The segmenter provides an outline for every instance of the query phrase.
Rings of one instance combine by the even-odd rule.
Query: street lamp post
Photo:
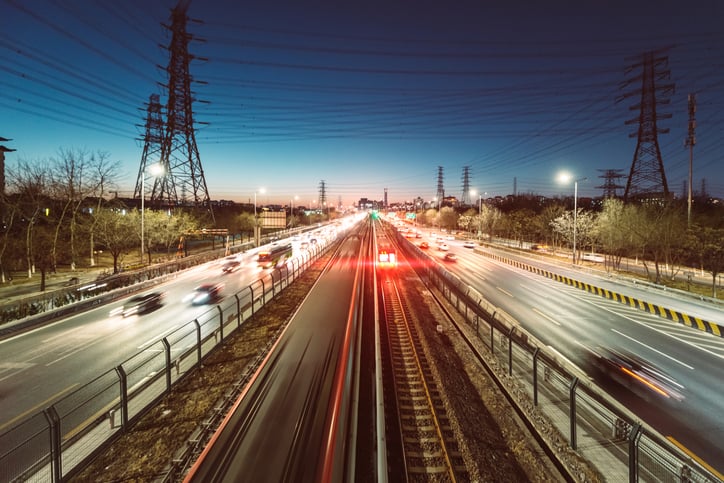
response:
[[[573,241],[572,245],[573,255],[573,264],[576,264],[577,260],[577,249],[576,245],[577,227],[577,187],[579,181],[583,181],[587,179],[586,177],[581,177],[583,178],[574,179],[574,207],[573,230]],[[565,173],[561,173],[559,176],[559,181],[565,183],[569,182],[572,179],[572,175]]]
[[[145,180],[147,171],[144,169],[141,176],[142,180],[141,201],[141,262],[144,263],[145,249],[144,243],[145,235],[144,217],[145,211],[145,206],[144,202],[145,198]],[[154,178],[163,174],[165,170],[163,166],[157,162],[146,167]]]

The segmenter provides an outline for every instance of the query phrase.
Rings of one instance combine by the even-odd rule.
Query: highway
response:
[[[478,291],[492,303],[509,313],[530,333],[594,376],[598,383],[636,414],[662,434],[673,439],[703,459],[720,472],[724,471],[724,421],[721,416],[724,411],[724,339],[621,304],[490,258],[464,247],[461,241],[446,240],[450,251],[458,256],[457,262],[444,262],[442,253],[428,234],[429,255]],[[682,402],[655,398],[646,399],[593,372],[586,347],[602,346],[627,350],[645,359],[677,381],[685,398]],[[674,304],[683,312],[701,312],[700,302],[668,299],[669,305]],[[618,288],[633,296],[647,299],[648,293],[634,287]],[[411,243],[420,243],[420,239],[411,239]],[[723,322],[719,311],[719,322]]]
[[[434,263],[441,264],[518,320],[527,331],[580,367],[590,370],[586,347],[599,345],[630,350],[664,371],[682,386],[683,402],[643,398],[601,376],[595,376],[597,382],[644,421],[718,470],[724,472],[724,393],[721,382],[724,378],[724,339],[673,322],[486,257],[463,245],[461,240],[447,240],[450,250],[458,256],[457,262],[446,262],[432,240],[424,237],[431,244],[428,253]],[[346,254],[316,287],[279,342],[279,347],[249,390],[249,398],[240,402],[240,419],[227,423],[243,436],[230,443],[242,457],[235,460],[231,474],[255,475],[254,481],[275,481],[287,474],[309,479],[320,470],[310,459],[318,456],[328,424],[324,423],[330,401],[317,397],[330,384],[349,313],[350,294],[359,242],[347,240],[342,248]],[[224,283],[224,296],[238,291],[260,276],[252,252],[242,256],[240,269],[228,275],[221,271],[222,260],[195,268],[154,289],[165,293],[165,306],[152,312],[124,318],[110,313],[122,305],[121,301],[0,341],[0,432],[48,406],[194,318],[214,317],[214,306],[192,306],[182,300],[200,283]],[[272,415],[250,416],[262,402],[273,409]],[[627,293],[645,299],[649,293],[634,287],[625,287]],[[208,462],[216,460],[219,449],[227,444],[209,450]],[[687,313],[685,300],[670,300]],[[301,255],[299,239],[294,242],[294,256]],[[295,448],[295,442],[303,440],[310,443]],[[691,310],[699,310],[699,303],[692,302]]]
[[[222,273],[223,260],[208,263],[180,273],[176,278],[143,292],[159,291],[164,293],[164,306],[157,310],[127,317],[112,314],[121,308],[126,299],[93,309],[39,328],[0,341],[0,434],[27,417],[41,411],[76,389],[115,367],[183,325],[197,318],[201,321],[218,316],[218,310],[211,304],[193,305],[184,299],[201,283],[223,283],[222,297],[227,297],[241,290],[259,278],[264,272],[257,265],[254,250],[238,256],[241,263],[238,270],[231,273]],[[294,249],[292,257],[304,257],[300,239],[292,242]],[[313,235],[321,239],[328,234],[320,233]]]

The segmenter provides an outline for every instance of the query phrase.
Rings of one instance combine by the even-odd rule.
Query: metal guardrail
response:
[[[523,391],[533,404],[554,426],[572,449],[588,460],[610,481],[692,483],[712,483],[721,481],[714,473],[697,462],[660,434],[640,421],[638,417],[587,380],[585,374],[521,327],[517,321],[487,301],[483,295],[437,264],[419,263],[415,265],[430,285],[434,286],[463,317],[471,333],[497,360],[500,366],[507,369],[509,378]],[[399,240],[410,256],[423,260],[428,258],[424,252],[398,235]]]
[[[0,435],[0,481],[20,481],[59,482],[71,475],[73,470],[94,457],[148,410],[193,368],[200,364],[209,353],[264,305],[298,277],[333,244],[317,243],[300,259],[293,259],[290,265],[265,274],[244,289],[224,299],[194,320],[190,321],[130,358],[65,396],[42,411],[30,416]]]

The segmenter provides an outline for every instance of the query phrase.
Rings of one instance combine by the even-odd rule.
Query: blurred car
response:
[[[240,261],[235,259],[234,260],[230,260],[225,262],[222,266],[222,272],[227,273],[231,273],[238,269],[241,265]]]
[[[475,242],[471,241],[467,241],[463,243],[463,247],[468,248],[475,248],[476,244]]]
[[[593,253],[584,253],[581,258],[585,261],[589,261],[599,263],[603,263],[605,260],[604,256],[599,254]]]
[[[647,401],[653,398],[680,402],[685,399],[683,392],[684,386],[679,383],[660,369],[656,368],[650,363],[638,356],[625,350],[608,348],[597,346],[588,349],[591,364],[603,375],[630,390]]]
[[[429,248],[429,244],[428,243],[423,241],[423,242],[420,243],[419,246],[421,249],[427,249]]]
[[[444,261],[451,262],[456,262],[457,260],[457,256],[453,253],[446,253],[444,257],[443,256]]]
[[[124,317],[126,317],[137,314],[142,314],[160,308],[163,304],[163,294],[160,292],[151,292],[146,294],[134,296],[129,299],[124,303],[120,314]]]
[[[445,238],[450,241],[453,240],[455,240],[455,237],[452,235],[447,235]]]
[[[195,290],[183,298],[185,302],[189,302],[194,305],[213,303],[221,299],[221,292],[223,288],[223,284],[216,284],[208,283],[200,285],[194,289]]]
[[[449,250],[449,246],[445,243],[440,243],[438,246],[438,250],[444,251],[448,251]]]

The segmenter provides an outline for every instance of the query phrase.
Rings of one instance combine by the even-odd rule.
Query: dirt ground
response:
[[[160,403],[141,418],[105,452],[70,480],[76,482],[144,482],[156,480],[165,473],[174,455],[185,446],[194,432],[207,418],[225,392],[235,383],[248,365],[293,313],[318,276],[325,261],[325,256],[301,277],[230,336],[224,345],[209,356],[202,367],[187,375]],[[441,315],[421,281],[419,285],[411,285],[408,295],[417,299],[415,306],[432,314],[431,323],[423,327],[429,356],[434,362],[460,443],[472,481],[518,482],[527,481],[536,482],[565,481],[553,466],[511,408],[509,403],[485,371],[473,359],[465,345],[449,330],[438,333],[435,321]],[[558,440],[559,454],[574,481],[600,481],[599,477],[562,442]],[[543,421],[538,421],[541,431],[552,432]]]

